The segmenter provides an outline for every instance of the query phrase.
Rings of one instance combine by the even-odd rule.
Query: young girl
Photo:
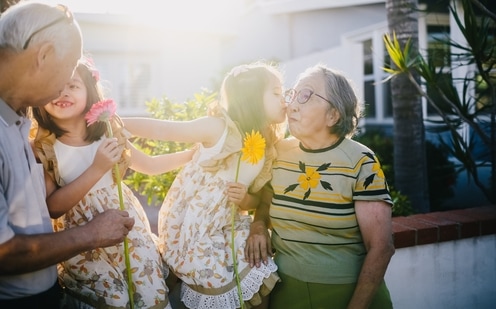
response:
[[[192,153],[187,152],[150,157],[134,148],[128,141],[120,120],[115,114],[111,121],[115,138],[105,138],[106,128],[104,122],[98,122],[88,127],[84,117],[93,104],[103,99],[97,72],[90,62],[84,61],[77,66],[76,72],[59,97],[45,106],[33,109],[33,114],[38,126],[34,145],[37,155],[45,168],[47,191],[47,202],[54,224],[54,230],[62,230],[86,223],[99,213],[110,208],[119,208],[119,198],[112,167],[118,162],[122,176],[128,166],[137,171],[149,174],[156,174],[166,172],[178,167],[191,159]],[[59,265],[59,278],[65,288],[68,308],[129,308],[128,284],[123,245],[92,250],[79,255],[64,262]],[[122,183],[122,190],[125,208],[135,221],[135,225],[128,235],[130,262],[132,273],[134,308],[170,308],[168,301],[168,289],[164,281],[169,271],[164,266],[157,247],[156,237],[151,231],[148,219],[140,203],[129,188]]]
[[[286,106],[284,101],[281,74],[272,66],[260,63],[235,67],[225,78],[221,87],[220,102],[211,112],[211,116],[185,122],[166,121],[141,118],[123,118],[126,127],[133,134],[145,138],[200,143],[198,153],[176,178],[159,212],[159,228],[160,248],[163,258],[177,277],[182,280],[181,300],[188,308],[237,308],[241,306],[235,277],[231,247],[232,243],[232,203],[236,204],[234,239],[243,299],[248,307],[266,304],[267,296],[278,280],[275,264],[271,261],[259,268],[250,268],[245,259],[243,251],[251,220],[246,210],[257,205],[257,193],[270,178],[272,161],[275,156],[273,145],[281,136],[284,122]],[[258,131],[265,140],[264,156],[257,163],[240,160],[245,134]]]

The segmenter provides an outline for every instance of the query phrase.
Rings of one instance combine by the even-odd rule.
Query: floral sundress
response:
[[[216,145],[210,148],[200,147],[192,161],[188,163],[176,177],[159,212],[158,227],[160,241],[159,246],[164,259],[171,269],[182,282],[181,291],[181,299],[187,308],[239,308],[240,304],[233,267],[231,243],[232,206],[224,192],[228,181],[234,181],[241,148],[241,135],[232,121],[226,116],[226,129],[223,136]],[[268,265],[250,268],[244,256],[245,241],[248,235],[252,219],[250,215],[236,208],[234,226],[234,238],[243,298],[247,307],[260,304],[262,296],[267,295],[279,279],[275,263],[271,259]],[[259,190],[270,178],[271,160],[267,156],[254,165],[241,161],[238,181],[248,186],[254,191]]]
[[[129,308],[128,286],[123,243],[116,246],[96,249],[79,254],[58,265],[59,275],[59,280],[67,293],[78,301],[83,302],[78,307],[113,308]],[[122,183],[122,190],[125,208],[135,220],[134,228],[128,233],[128,240],[133,282],[135,308],[171,308],[168,298],[168,289],[165,283],[165,279],[168,274],[168,268],[164,266],[157,245],[157,236],[152,233],[146,213],[139,201],[130,189]],[[91,164],[101,140],[86,146],[76,147],[66,145],[55,139],[54,134],[50,134],[35,142],[38,154],[44,166],[61,186],[74,180]],[[53,221],[55,232],[86,224],[96,215],[107,209],[119,209],[118,189],[109,170],[92,188],[79,203],[59,218]]]

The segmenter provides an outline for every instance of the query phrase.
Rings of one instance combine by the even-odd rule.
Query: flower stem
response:
[[[134,309],[133,289],[132,280],[132,275],[130,263],[128,239],[127,236],[124,240],[124,250],[126,270],[127,274],[128,288],[128,292],[130,307],[132,309]],[[119,167],[117,162],[114,166],[114,171],[117,185],[118,193],[119,200],[120,210],[125,210],[123,199],[121,177]],[[107,128],[109,137],[113,137],[113,132],[109,121],[106,121]]]
[[[231,229],[231,246],[233,261],[233,265],[235,276],[237,286],[237,290],[240,303],[240,308],[243,309],[245,308],[243,299],[242,295],[241,284],[239,276],[236,250],[235,245],[234,239],[235,233],[235,218],[236,210],[237,206],[233,203],[231,208],[232,212]],[[241,153],[238,159],[238,160],[235,178],[235,182],[239,181],[238,180],[239,171],[241,158]]]

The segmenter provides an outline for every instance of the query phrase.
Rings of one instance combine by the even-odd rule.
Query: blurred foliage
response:
[[[402,216],[413,214],[413,209],[408,198],[394,189],[394,173],[393,166],[394,150],[392,138],[380,131],[369,130],[353,138],[367,146],[375,152],[381,163],[386,178],[390,186],[392,198],[394,202],[393,216]],[[152,118],[179,121],[191,120],[207,115],[208,106],[217,99],[217,93],[209,90],[203,90],[198,93],[194,94],[193,98],[181,103],[173,102],[166,96],[146,102],[147,109]],[[453,178],[455,174],[454,169],[447,158],[447,154],[428,142],[428,160],[431,197],[436,202],[432,205],[441,205],[442,198],[450,196],[450,185],[454,182]],[[126,184],[140,195],[146,197],[148,205],[160,206],[177,174],[178,170],[154,176],[150,176],[130,170],[124,180]],[[169,141],[161,141],[138,138],[134,138],[132,142],[139,149],[148,154],[153,155],[181,151],[192,147],[194,145]]]
[[[168,98],[154,99],[146,103],[147,107],[147,111],[151,114],[152,118],[159,119],[179,121],[184,121],[199,118],[207,115],[208,105],[216,100],[218,93],[203,89],[201,92],[194,94],[193,98],[181,103],[173,102]],[[141,195],[146,197],[148,205],[160,206],[177,174],[179,170],[175,170],[170,172],[154,176],[150,176],[133,171],[129,171],[124,181],[127,185]],[[137,148],[148,154],[153,155],[176,152],[191,148],[194,145],[169,141],[161,141],[138,138],[131,140]]]
[[[390,192],[393,203],[392,211],[392,215],[393,217],[402,216],[408,216],[414,214],[414,210],[412,206],[410,201],[406,195],[402,195],[399,191],[395,190],[391,185],[390,188]]]
[[[449,160],[449,151],[441,145],[437,146],[430,141],[426,141],[427,162],[430,198],[431,211],[442,210],[446,210],[443,201],[453,196],[453,191],[452,186],[456,179],[456,172],[454,163]],[[393,211],[393,216],[405,216],[413,214],[414,210],[408,197],[395,189],[394,180],[394,167],[393,163],[394,157],[394,146],[392,138],[379,130],[368,130],[354,137],[355,140],[367,146],[373,150],[377,156],[380,162],[386,178],[390,187],[391,196],[394,202]]]
[[[427,52],[432,57],[426,58],[412,49],[409,42],[402,47],[395,33],[384,35],[384,41],[387,52],[395,66],[389,66],[383,69],[391,74],[388,79],[398,75],[404,75],[411,81],[411,85],[416,88],[418,93],[424,97],[427,103],[427,108],[437,117],[428,117],[427,121],[442,127],[448,138],[439,135],[439,143],[449,151],[449,155],[460,162],[476,185],[490,202],[496,203],[496,18],[494,1],[484,0],[462,0],[455,2],[449,2],[449,8],[452,18],[451,27],[456,28],[463,37],[457,43],[450,35],[449,28],[445,29],[442,37],[435,38],[435,42]],[[490,166],[490,179],[485,180],[479,170],[485,166]],[[484,156],[480,157],[473,151],[476,147],[484,150]],[[419,82],[415,79],[416,74],[420,75],[423,81]],[[473,141],[477,141],[480,145],[476,146]]]
[[[376,154],[381,163],[386,178],[390,186],[391,196],[394,202],[393,211],[393,216],[405,216],[415,213],[407,197],[394,189],[394,175],[393,164],[394,154],[393,139],[379,130],[367,130],[366,132],[356,136],[354,139],[371,148]],[[164,97],[146,102],[147,109],[152,118],[179,121],[191,120],[207,115],[208,106],[217,99],[217,93],[209,90],[202,90],[201,92],[194,94],[193,98],[181,103],[171,101],[168,97]],[[428,141],[427,146],[429,185],[432,205],[442,205],[442,199],[452,195],[450,187],[454,181],[455,173],[454,168],[448,159],[448,154]],[[160,206],[179,170],[175,170],[161,175],[151,176],[129,170],[124,182],[140,195],[146,197],[148,205]],[[181,151],[192,147],[194,145],[169,141],[161,141],[136,138],[131,141],[145,153],[152,155]]]

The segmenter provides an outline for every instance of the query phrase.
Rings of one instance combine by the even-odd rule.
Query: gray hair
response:
[[[357,97],[353,84],[343,73],[329,68],[323,64],[318,64],[307,69],[299,76],[299,80],[313,75],[320,74],[324,78],[325,90],[326,91],[325,96],[331,103],[328,109],[335,108],[340,116],[338,121],[334,126],[330,128],[330,133],[339,135],[341,137],[351,137],[355,134],[361,114],[361,105]]]
[[[27,41],[32,36],[29,45],[47,41],[53,42],[56,47],[57,56],[61,57],[67,53],[72,45],[66,42],[72,43],[76,40],[81,40],[81,31],[77,22],[73,19],[66,18],[68,22],[58,22],[34,35],[32,34],[60,18],[66,13],[55,7],[45,4],[32,1],[21,1],[7,9],[0,17],[0,49],[10,49],[18,53],[22,52]]]

